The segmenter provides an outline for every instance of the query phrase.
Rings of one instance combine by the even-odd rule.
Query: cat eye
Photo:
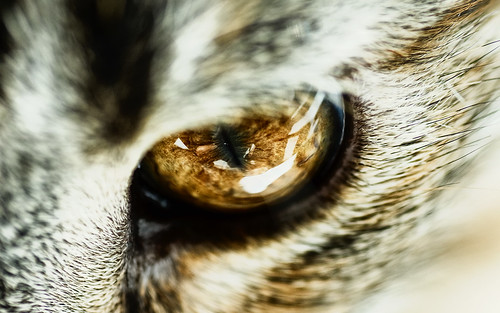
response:
[[[228,123],[221,123],[199,129],[189,130],[174,134],[162,139],[148,152],[141,163],[139,171],[150,187],[148,195],[165,206],[169,203],[183,204],[209,211],[226,212],[242,212],[277,206],[302,192],[311,181],[322,175],[338,154],[344,135],[345,117],[344,106],[340,97],[334,97],[323,92],[296,92],[294,99],[285,105],[280,105],[273,114],[255,113]]]

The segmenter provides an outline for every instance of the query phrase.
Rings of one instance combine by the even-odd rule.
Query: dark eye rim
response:
[[[334,115],[343,123],[335,123],[332,132],[338,132],[339,136],[332,136],[334,142],[329,145],[327,152],[331,157],[325,159],[318,172],[313,175],[308,183],[296,193],[270,206],[261,207],[250,211],[229,213],[225,212],[209,211],[175,199],[168,199],[161,196],[161,192],[157,191],[139,169],[134,172],[130,189],[132,212],[130,217],[134,220],[141,220],[146,223],[164,224],[166,230],[156,235],[162,238],[166,238],[170,241],[181,241],[186,243],[223,241],[246,241],[249,237],[267,237],[315,216],[323,214],[325,206],[331,207],[337,201],[336,196],[345,184],[354,145],[354,120],[352,104],[355,99],[348,95],[342,95],[343,105],[332,103],[332,98],[327,94],[326,100],[330,101],[330,107],[335,110]],[[166,210],[167,206],[174,209]]]

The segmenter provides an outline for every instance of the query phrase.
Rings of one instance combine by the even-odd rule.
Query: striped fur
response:
[[[484,286],[487,292],[500,281],[487,233],[500,224],[495,200],[481,204],[479,200],[498,193],[498,184],[480,176],[500,168],[493,157],[498,150],[500,79],[500,3],[494,0],[372,1],[281,0],[273,1],[174,0],[170,1],[97,0],[93,1],[45,0],[3,0],[0,9],[0,312],[374,312],[409,312],[407,305],[416,298],[423,311],[443,312],[468,308],[455,305]],[[337,172],[313,194],[293,204],[293,214],[270,215],[233,223],[217,219],[168,221],[145,218],[130,187],[131,176],[143,155],[161,138],[178,131],[216,123],[257,111],[273,113],[275,102],[306,86],[343,96],[352,118],[350,142]],[[492,270],[489,279],[461,294],[444,286],[440,302],[425,294],[426,287],[463,277],[462,286],[480,276],[468,271],[487,264]],[[482,258],[471,260],[464,257],[472,251]],[[456,271],[444,271],[452,264],[460,264]],[[500,303],[489,302],[500,310]]]

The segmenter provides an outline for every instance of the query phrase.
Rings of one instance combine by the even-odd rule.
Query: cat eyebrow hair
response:
[[[286,10],[278,4],[270,6],[268,2],[263,0],[249,1],[244,1],[238,0],[231,4],[227,9],[224,19],[221,23],[222,27],[218,36],[213,40],[220,45],[227,43],[237,38],[242,35],[249,35],[253,33],[258,32],[262,29],[271,29],[278,32],[289,28],[292,22],[300,20],[301,23],[307,23],[310,18],[304,12],[308,11],[308,5],[301,0],[285,1],[277,1],[287,3]],[[279,7],[279,11],[273,12],[274,7]]]
[[[222,44],[232,40],[236,38],[247,29],[256,23],[261,14],[260,13],[260,5],[262,2],[262,0],[256,1],[235,1],[236,4],[229,11],[231,16],[235,16],[238,18],[232,18],[222,22],[223,27],[220,31],[220,34],[213,40],[218,44]]]
[[[380,70],[390,70],[401,67],[412,67],[424,64],[428,64],[432,58],[441,58],[440,52],[434,52],[439,45],[444,36],[448,36],[449,30],[456,27],[461,23],[460,27],[472,22],[487,11],[488,5],[492,3],[490,0],[467,0],[445,11],[440,19],[432,26],[423,28],[420,35],[409,43],[405,45],[399,50],[390,50],[390,57],[377,65]]]

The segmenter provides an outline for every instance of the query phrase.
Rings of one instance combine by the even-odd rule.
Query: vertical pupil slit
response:
[[[233,127],[227,125],[221,124],[216,127],[213,138],[218,151],[219,155],[221,159],[227,162],[229,166],[240,169],[244,169],[246,163],[244,158],[246,150],[245,145],[245,141],[243,137],[241,132]]]

